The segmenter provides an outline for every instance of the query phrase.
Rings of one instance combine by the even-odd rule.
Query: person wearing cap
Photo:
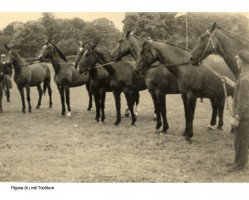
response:
[[[233,106],[233,119],[231,125],[234,130],[235,136],[235,157],[234,164],[231,171],[244,169],[245,166],[248,160],[249,124],[249,52],[241,52],[235,57],[240,73],[240,75],[234,87]]]
[[[3,81],[3,85],[6,93],[7,101],[8,102],[10,102],[10,90],[12,87],[12,83],[11,79],[12,73],[12,65],[8,63],[7,62],[7,56],[5,54],[1,54],[0,65],[0,71],[3,75],[4,80]]]

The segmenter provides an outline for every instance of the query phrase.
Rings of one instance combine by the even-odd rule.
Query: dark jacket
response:
[[[249,120],[249,70],[240,75],[240,76],[236,83],[234,92],[233,103],[233,115],[239,115],[241,118],[241,120]]]
[[[8,63],[2,64],[4,63],[0,62],[0,71],[4,72],[3,73],[3,75],[8,75],[12,76],[12,65]]]

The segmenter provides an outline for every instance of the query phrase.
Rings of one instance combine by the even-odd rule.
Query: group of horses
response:
[[[166,94],[181,94],[184,106],[185,118],[186,122],[184,134],[186,140],[190,142],[193,135],[193,122],[197,98],[209,98],[212,106],[212,115],[209,127],[213,129],[216,125],[217,114],[219,118],[217,128],[222,130],[223,122],[223,114],[226,95],[233,96],[233,88],[227,84],[225,93],[221,77],[225,76],[235,81],[239,74],[235,58],[239,51],[248,48],[248,42],[245,40],[219,27],[214,23],[212,27],[204,32],[195,46],[192,51],[173,44],[147,40],[137,37],[131,30],[124,34],[118,42],[115,48],[111,53],[97,47],[97,43],[92,42],[85,46],[78,54],[73,65],[68,63],[66,58],[60,50],[53,44],[48,42],[44,45],[38,58],[39,62],[33,64],[29,64],[22,59],[15,49],[16,48],[5,46],[8,51],[8,60],[13,66],[15,71],[14,80],[16,83],[22,99],[22,112],[25,112],[24,88],[26,89],[29,112],[31,112],[30,97],[30,87],[36,86],[39,93],[39,99],[36,109],[41,105],[42,92],[44,93],[48,88],[49,100],[49,107],[52,107],[52,91],[50,85],[51,78],[49,66],[45,63],[49,61],[52,65],[55,73],[54,80],[60,94],[62,108],[61,115],[66,115],[65,100],[67,107],[67,116],[71,116],[70,97],[70,88],[87,85],[89,96],[93,95],[96,108],[96,114],[95,121],[105,122],[105,104],[106,92],[113,92],[116,109],[116,119],[114,124],[118,126],[121,121],[121,93],[124,93],[131,116],[131,125],[135,125],[137,119],[134,110],[134,105],[139,103],[139,92],[148,89],[154,104],[154,111],[156,115],[156,131],[166,133],[169,127],[166,114]],[[130,55],[134,58],[135,62],[128,62],[121,58]],[[208,56],[211,54],[219,54],[222,58],[215,56]],[[88,109],[91,109],[91,100],[90,98]],[[44,86],[42,91],[41,82]]]

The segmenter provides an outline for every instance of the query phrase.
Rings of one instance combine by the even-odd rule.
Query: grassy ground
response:
[[[233,142],[234,138],[229,132],[231,118],[226,110],[224,131],[208,131],[207,127],[211,116],[211,108],[209,100],[205,99],[203,103],[198,102],[194,124],[194,136],[192,144],[188,144],[181,135],[185,125],[182,102],[179,95],[167,95],[168,118],[170,127],[167,135],[159,135],[154,132],[155,123],[152,119],[153,109],[152,101],[147,91],[141,92],[141,113],[135,126],[130,126],[130,118],[123,118],[119,127],[112,126],[115,119],[115,106],[112,93],[108,93],[106,101],[106,121],[105,125],[94,122],[95,108],[92,112],[86,111],[88,99],[85,87],[76,88],[71,90],[72,118],[60,117],[60,105],[59,94],[56,90],[54,82],[52,82],[53,90],[53,109],[48,109],[48,95],[43,98],[41,109],[36,110],[35,106],[37,102],[37,88],[31,88],[31,99],[33,107],[33,113],[22,114],[20,96],[15,85],[11,92],[11,103],[7,103],[5,96],[3,103],[4,113],[0,115],[0,181],[10,182],[249,182],[249,172],[248,167],[241,173],[228,173],[228,163],[232,163],[234,156]],[[122,111],[124,111],[125,103],[124,96],[122,96]]]

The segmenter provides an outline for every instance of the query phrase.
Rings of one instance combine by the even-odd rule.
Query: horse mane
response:
[[[188,49],[178,45],[171,43],[167,42],[164,44],[167,44],[181,49],[186,51],[190,52],[192,51]]]
[[[111,53],[106,50],[98,48],[96,49],[95,50],[95,51],[101,58],[102,59],[106,61],[110,61],[111,59]]]
[[[245,44],[245,42],[249,44],[249,40],[247,40],[247,39],[235,34],[231,32],[226,30],[223,28],[219,26],[216,27],[216,28],[224,32],[233,38],[238,40],[244,44]]]
[[[57,45],[53,45],[61,58],[65,61],[67,62],[67,59],[63,54],[56,46]]]

